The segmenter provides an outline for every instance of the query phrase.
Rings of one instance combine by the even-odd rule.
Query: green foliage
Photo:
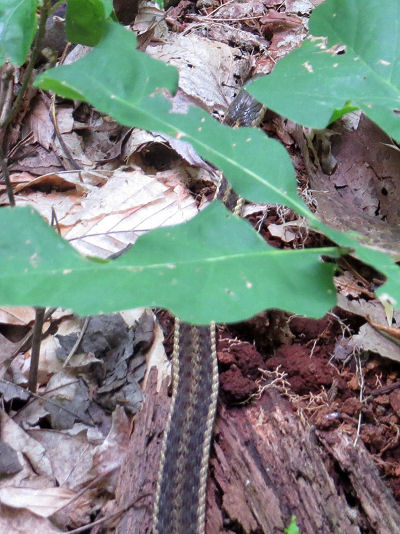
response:
[[[365,114],[396,140],[400,142],[400,43],[399,39],[400,5],[398,0],[328,0],[313,11],[310,21],[310,35],[299,48],[281,60],[269,76],[255,80],[248,88],[251,94],[270,108],[294,121],[315,128],[322,128],[351,109],[362,109]]]
[[[86,56],[71,65],[59,67],[45,71],[38,76],[35,84],[43,89],[50,90],[68,98],[91,102],[100,110],[110,114],[122,123],[126,123],[125,114],[129,117],[134,113],[139,115],[147,112],[142,112],[139,105],[144,97],[163,87],[172,93],[176,91],[178,83],[178,74],[175,68],[153,59],[142,52],[136,50],[136,37],[134,33],[115,22],[108,21],[103,24],[103,36],[98,45]]]
[[[190,108],[186,115],[170,113],[170,103],[160,94],[152,95],[157,88],[164,87],[174,93],[177,86],[177,73],[175,69],[151,58],[135,49],[136,40],[134,34],[116,23],[108,23],[105,37],[91,53],[71,65],[51,69],[43,73],[37,78],[36,85],[47,90],[52,90],[68,98],[76,98],[89,102],[101,111],[110,115],[123,124],[155,131],[162,131],[173,137],[189,141],[204,158],[223,170],[237,192],[248,199],[285,204],[300,213],[313,217],[297,194],[294,170],[289,157],[281,144],[256,130],[248,128],[234,129],[221,124],[199,108]]]
[[[288,528],[284,529],[284,533],[287,534],[300,534],[300,531],[297,525],[295,516],[292,516],[291,519],[290,526],[289,524]]]
[[[111,0],[85,0],[83,3],[82,0],[68,0],[67,7],[66,30],[68,40],[72,43],[79,43],[90,46],[94,46],[98,44],[103,35],[105,21],[110,15],[113,9],[113,5]]]
[[[214,202],[191,221],[181,225],[150,232],[140,238],[132,249],[114,261],[104,262],[82,257],[30,208],[4,208],[0,210],[0,226],[8,231],[0,233],[0,301],[13,305],[60,306],[73,309],[84,315],[111,312],[135,306],[167,307],[184,320],[201,324],[211,321],[236,321],[249,317],[264,308],[285,308],[296,313],[318,317],[335,304],[335,292],[332,284],[333,264],[319,262],[320,254],[337,256],[337,248],[293,250],[285,251],[272,248],[254,231],[247,221],[234,216],[220,202]],[[314,296],[305,300],[304,294]]]
[[[4,63],[6,59],[18,65],[22,65],[25,61],[35,35],[37,18],[36,16],[37,0],[0,0],[0,66]]]
[[[89,54],[75,63],[46,71],[37,78],[36,85],[66,97],[88,102],[125,125],[163,132],[191,143],[204,158],[222,169],[238,193],[249,200],[285,204],[307,219],[312,227],[324,233],[342,248],[279,251],[268,246],[246,222],[239,220],[216,202],[193,220],[176,228],[155,230],[142,237],[132,249],[113,262],[101,262],[81,257],[28,209],[0,210],[0,220],[8,235],[0,235],[0,304],[56,305],[72,308],[85,315],[144,305],[166,307],[186,320],[202,324],[211,320],[228,322],[246,318],[265,308],[274,307],[318,317],[335,304],[332,282],[332,264],[320,262],[320,254],[335,256],[348,250],[385,274],[388,280],[379,292],[388,295],[392,302],[400,301],[399,268],[387,254],[366,247],[355,233],[341,233],[325,226],[312,214],[297,193],[294,171],[289,157],[280,143],[253,129],[233,129],[220,124],[199,108],[190,108],[186,115],[172,113],[170,103],[159,91],[163,87],[173,94],[177,87],[177,70],[137,51],[135,35],[109,19],[109,1],[92,1],[101,14],[101,40]],[[346,41],[347,49],[345,56],[334,56],[316,47],[320,40],[308,42],[277,65],[273,75],[254,83],[251,90],[260,92],[257,97],[271,106],[270,98],[286,109],[291,101],[305,123],[323,126],[334,116],[364,105],[382,118],[381,123],[391,132],[397,131],[394,123],[387,120],[387,112],[393,109],[392,94],[384,83],[384,70],[378,64],[372,76],[373,51],[366,54],[363,46],[357,48]],[[349,20],[358,21],[357,35],[372,29],[369,16],[359,15],[374,0],[341,2],[329,0],[313,13],[311,22],[312,31],[321,30],[331,46],[348,37],[346,6],[350,6]],[[385,0],[380,8],[380,23],[393,16],[384,8],[393,7],[390,0]],[[276,95],[266,98],[264,83],[281,77],[274,87]],[[368,90],[363,101],[356,90],[366,73]],[[398,50],[393,46],[393,53],[382,57],[398,61]],[[360,52],[362,61],[354,61],[353,48]],[[69,10],[73,5],[79,13],[79,3],[69,0]],[[333,76],[340,72],[343,88]],[[392,67],[392,81],[396,79],[396,68]],[[307,95],[310,90],[313,97],[311,106]],[[300,90],[303,78],[307,84]],[[361,64],[366,71],[358,71]]]

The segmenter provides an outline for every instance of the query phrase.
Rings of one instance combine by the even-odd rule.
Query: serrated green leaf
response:
[[[155,230],[141,237],[132,249],[116,260],[103,264],[81,256],[49,227],[39,215],[29,208],[0,209],[0,226],[8,230],[0,234],[0,305],[61,306],[85,315],[110,312],[139,306],[166,307],[186,321],[204,324],[210,321],[236,321],[252,315],[266,308],[283,308],[296,313],[319,317],[335,304],[336,296],[332,281],[333,265],[319,260],[321,254],[335,256],[338,252],[336,248],[311,249],[285,251],[272,248],[257,234],[245,220],[234,217],[220,202],[215,202],[190,221],[179,226]]]
[[[310,21],[310,36],[303,42],[302,46],[281,60],[270,75],[256,80],[248,86],[249,92],[271,109],[301,124],[314,128],[322,128],[352,107],[359,108],[393,138],[400,142],[400,2],[396,0],[327,0],[313,11]],[[339,44],[344,46],[343,53],[337,54]]]
[[[0,0],[0,66],[8,59],[14,64],[21,65],[25,62],[36,31],[37,18],[36,16],[37,0]]]
[[[112,3],[108,0],[76,0],[68,0],[67,8],[66,27],[66,32],[68,40],[72,43],[78,43],[90,46],[94,46],[98,44],[102,37],[105,29],[104,23],[109,16],[112,10]]]

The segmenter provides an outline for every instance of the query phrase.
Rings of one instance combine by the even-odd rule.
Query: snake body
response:
[[[177,317],[175,321],[174,344],[172,363],[172,400],[160,456],[160,466],[153,513],[153,534],[205,534],[206,487],[210,446],[217,405],[218,389],[218,370],[216,348],[216,332],[214,322],[207,326],[197,326],[183,323]],[[241,90],[228,109],[224,122],[232,126],[257,126],[263,117],[263,107],[246,92]],[[218,185],[214,198],[222,201],[235,215],[240,215],[243,201],[231,188],[226,178],[222,176]]]

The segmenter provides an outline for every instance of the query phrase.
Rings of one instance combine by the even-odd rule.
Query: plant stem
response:
[[[40,11],[39,26],[35,38],[31,54],[24,76],[22,84],[11,109],[4,120],[0,125],[0,129],[6,129],[15,116],[19,109],[23,98],[32,80],[32,73],[40,51],[41,44],[45,31],[45,27],[51,5],[51,0],[44,0],[43,5]]]
[[[51,4],[51,0],[44,0],[40,13],[39,26],[35,38],[29,61],[25,72],[23,81],[20,89],[10,110],[4,119],[0,124],[0,129],[4,132],[16,115],[20,108],[22,100],[26,92],[32,81],[32,74],[40,49],[41,44],[45,31],[45,27]],[[8,162],[2,147],[0,146],[0,161],[10,206],[15,206],[15,200],[9,176],[8,166]]]
[[[32,73],[38,57],[42,40],[45,32],[46,23],[51,7],[51,0],[44,0],[40,13],[38,30],[36,34],[29,61],[26,69],[21,87],[10,110],[7,114],[5,118],[0,124],[0,129],[5,131],[20,109],[21,103],[26,92],[32,81]],[[31,361],[28,388],[35,394],[37,385],[37,376],[39,360],[42,330],[44,321],[45,309],[37,307],[35,310],[35,323],[32,336],[32,342]],[[15,200],[11,185],[9,178],[8,163],[3,150],[0,145],[0,160],[9,200],[10,206],[15,206]]]
[[[0,144],[0,162],[3,174],[4,182],[5,180],[7,194],[10,206],[13,207],[15,206],[15,199],[14,195],[9,176],[8,165],[8,161],[6,157]]]
[[[32,335],[31,364],[30,365],[29,378],[28,387],[31,392],[35,393],[37,389],[37,379],[39,359],[40,354],[41,338],[45,312],[45,308],[35,307],[35,322]]]

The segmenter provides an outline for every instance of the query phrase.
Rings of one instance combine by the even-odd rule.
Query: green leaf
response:
[[[113,10],[113,1],[111,0],[98,0],[102,3],[104,11],[104,17],[106,18],[110,16]]]
[[[287,534],[300,534],[300,531],[297,525],[295,516],[291,516],[291,521],[288,527],[289,528],[284,529],[284,533]]]
[[[275,140],[269,138],[260,131],[252,128],[233,129],[221,124],[199,108],[189,108],[187,115],[171,113],[171,105],[163,96],[151,94],[159,87],[165,87],[170,91],[175,91],[177,78],[175,70],[137,51],[130,45],[134,38],[132,33],[115,24],[108,24],[108,32],[96,48],[87,56],[71,65],[54,68],[43,73],[37,79],[35,84],[43,89],[50,89],[67,98],[76,98],[89,102],[101,111],[110,115],[122,124],[165,133],[173,137],[190,142],[201,156],[223,170],[237,192],[249,200],[284,204],[307,216],[313,217],[297,194],[295,177],[291,160],[282,145]]]
[[[100,104],[99,109],[110,108],[105,112],[112,115],[115,109],[120,109],[120,100],[128,101],[133,106],[137,105],[141,100],[143,96],[151,93],[157,89],[164,87],[171,92],[175,92],[177,88],[178,76],[176,69],[153,59],[140,51],[136,50],[136,35],[117,23],[107,21],[104,25],[104,34],[98,45],[86,56],[71,65],[54,68],[43,72],[36,78],[35,85],[47,90],[52,90],[65,97],[90,102],[94,100]],[[106,106],[106,96],[107,95],[108,106]]]
[[[376,294],[388,301],[394,306],[400,305],[400,268],[395,262],[395,258],[392,258],[387,254],[373,248],[373,243],[363,236],[354,232],[340,232],[328,227],[322,223],[318,224],[313,224],[314,228],[319,230],[325,235],[342,248],[352,251],[352,254],[365,263],[371,265],[386,276],[387,280],[383,285],[376,290]]]
[[[150,94],[164,84],[170,91],[175,90],[176,76],[175,70],[135,50],[133,34],[116,24],[108,24],[107,34],[94,50],[84,58],[69,66],[58,67],[45,72],[38,77],[36,85],[44,89],[51,89],[68,98],[76,98],[90,102],[101,111],[110,115],[123,124],[166,133],[173,137],[189,141],[204,158],[222,169],[238,194],[252,201],[286,204],[301,215],[307,217],[312,227],[319,229],[340,245],[351,248],[368,263],[376,260],[375,268],[381,270],[389,279],[381,291],[390,293],[391,298],[400,303],[400,293],[398,268],[390,257],[363,247],[355,238],[355,234],[341,234],[325,226],[311,213],[297,194],[295,175],[290,158],[281,144],[252,128],[233,129],[219,123],[199,108],[190,108],[185,115],[171,113],[169,102],[160,95]],[[349,105],[345,99],[342,104]]]
[[[321,254],[335,256],[339,253],[336,248],[311,249],[285,251],[272,248],[256,233],[246,221],[233,215],[219,202],[214,202],[191,221],[179,226],[155,230],[141,237],[131,249],[118,259],[105,263],[98,262],[81,256],[65,241],[53,231],[38,214],[29,208],[4,208],[0,210],[0,226],[8,230],[0,234],[0,305],[61,306],[85,315],[110,312],[139,306],[166,307],[186,321],[205,324],[211,321],[236,321],[253,315],[266,308],[283,308],[296,313],[319,317],[335,304],[336,298],[332,280],[333,265],[319,260]]]
[[[359,108],[391,136],[400,142],[400,2],[396,0],[327,0],[313,11],[310,21],[310,36],[303,42],[302,46],[281,60],[270,75],[256,80],[248,86],[249,92],[271,109],[297,122],[313,128],[323,128],[332,120],[338,118],[350,108]],[[345,46],[341,54],[339,45]]]
[[[7,58],[14,64],[21,65],[25,62],[35,35],[37,20],[36,14],[37,0],[0,0],[0,65],[4,63]]]
[[[68,40],[73,43],[78,43],[90,46],[96,46],[104,34],[104,22],[109,16],[113,8],[111,0],[68,0],[67,8],[66,29]]]

